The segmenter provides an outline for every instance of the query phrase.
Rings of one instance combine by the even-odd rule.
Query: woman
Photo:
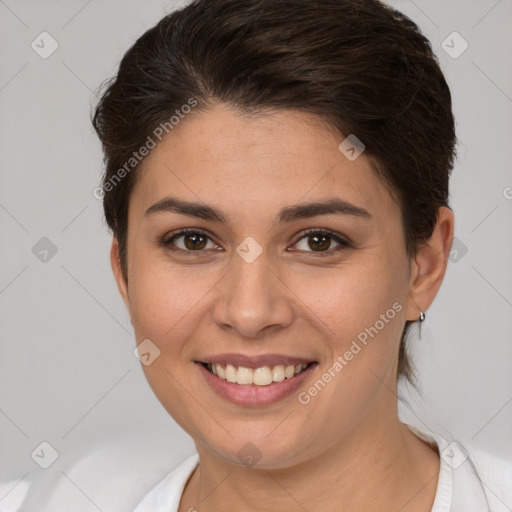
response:
[[[131,47],[98,104],[93,121],[104,148],[106,170],[101,193],[107,222],[113,233],[111,260],[117,284],[130,315],[145,376],[162,405],[194,440],[197,452],[143,498],[135,512],[242,510],[480,511],[489,510],[484,489],[462,447],[443,447],[439,436],[400,423],[397,411],[396,380],[415,378],[405,347],[409,326],[422,322],[442,283],[454,232],[454,217],[448,203],[448,185],[456,141],[450,91],[427,40],[407,17],[375,0],[244,0],[199,0],[165,17]]]

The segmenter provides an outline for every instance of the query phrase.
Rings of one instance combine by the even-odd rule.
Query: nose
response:
[[[270,267],[265,251],[254,261],[249,263],[237,254],[233,254],[233,266],[226,278],[222,280],[217,288],[218,295],[214,303],[212,314],[214,322],[222,329],[232,331],[241,337],[252,338],[258,338],[280,328],[284,328],[290,325],[294,317],[293,294],[280,278],[276,270]]]

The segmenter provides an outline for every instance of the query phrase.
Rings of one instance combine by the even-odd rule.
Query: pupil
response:
[[[330,241],[330,237],[325,235],[312,235],[308,238],[314,240],[315,245],[319,240],[323,240],[320,246],[318,245],[314,246],[310,245],[311,248],[315,251],[321,250],[324,249],[328,249],[328,248],[330,244],[329,239]]]
[[[196,250],[197,249],[202,249],[206,245],[204,236],[200,234],[192,234],[188,235],[185,235],[185,244],[188,249]]]

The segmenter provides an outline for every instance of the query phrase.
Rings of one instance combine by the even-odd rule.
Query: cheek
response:
[[[407,294],[405,275],[400,270],[402,263],[387,257],[383,257],[375,252],[370,251],[365,254],[361,253],[357,254],[338,267],[327,270],[323,268],[310,271],[307,276],[298,274],[289,276],[290,281],[289,286],[304,305],[303,309],[304,315],[314,319],[330,340],[331,347],[338,353],[345,350],[347,344],[361,333],[363,338],[366,329],[377,323],[377,329],[382,337],[396,339],[396,333],[401,331],[401,316],[399,311]]]
[[[305,390],[304,402],[311,398],[319,408],[323,404],[330,404],[340,411],[357,411],[360,404],[368,403],[382,385],[378,377],[389,380],[388,385],[393,386],[393,370],[397,364],[399,342],[405,320],[405,301],[407,289],[402,259],[393,255],[384,257],[371,252],[329,274],[318,272],[316,276],[306,279],[302,277],[294,283],[294,289],[307,305],[309,318],[318,318],[323,321],[317,323],[324,333],[329,353],[325,366],[319,376],[320,381],[315,389]],[[323,398],[312,398],[318,395]]]
[[[339,436],[339,428],[350,430],[376,403],[383,389],[393,399],[393,394],[386,390],[394,387],[394,369],[397,363],[399,342],[404,320],[404,290],[393,283],[396,276],[384,273],[380,265],[365,265],[365,271],[348,270],[332,276],[328,279],[316,279],[311,282],[308,305],[311,309],[309,318],[320,317],[328,328],[324,329],[329,355],[323,368],[319,368],[317,378],[309,384],[309,388],[301,389],[299,412],[308,415],[308,428],[313,430],[320,429],[324,431],[326,440]],[[329,421],[333,415],[343,419],[343,423]],[[305,289],[299,289],[299,294],[305,294]]]
[[[148,256],[143,258],[139,257],[133,267],[129,289],[131,316],[136,335],[138,340],[148,338],[153,340],[161,349],[174,354],[183,348],[187,339],[193,336],[193,331],[199,327],[199,319],[208,316],[208,298],[219,278],[215,271],[198,270],[198,266],[172,265],[158,258]]]

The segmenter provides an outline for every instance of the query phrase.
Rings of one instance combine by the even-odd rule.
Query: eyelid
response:
[[[318,233],[327,235],[339,242],[348,245],[351,243],[349,239],[343,235],[334,231],[324,228],[308,228],[300,233],[300,237],[296,239],[298,241],[305,237],[309,235]]]
[[[313,234],[319,234],[326,235],[333,240],[339,244],[338,246],[327,250],[328,251],[297,251],[299,252],[303,252],[307,254],[311,254],[319,256],[328,256],[332,255],[340,250],[352,247],[351,241],[346,237],[338,233],[328,229],[322,228],[310,228],[301,232],[296,240],[293,244],[294,246],[303,239]]]
[[[205,251],[204,249],[196,251],[186,250],[176,247],[171,244],[171,240],[178,238],[185,235],[189,233],[199,234],[204,236],[210,241],[217,245],[218,245],[215,241],[213,236],[207,231],[203,229],[199,228],[181,228],[167,233],[162,237],[158,239],[158,244],[167,249],[178,252],[193,255],[197,255]]]
[[[312,234],[322,234],[328,236],[340,245],[326,251],[297,251],[299,252],[303,252],[320,255],[329,255],[334,253],[340,249],[346,248],[351,246],[351,242],[345,237],[331,230],[323,228],[310,228],[300,232],[295,238],[295,242],[291,245],[296,245],[298,242]],[[180,248],[172,246],[171,241],[172,240],[188,233],[194,233],[202,235],[206,237],[211,241],[216,244],[211,234],[206,230],[199,228],[182,228],[168,233],[159,239],[159,244],[170,250],[193,255],[198,255],[203,252],[207,252],[204,249],[196,251],[180,249]]]

